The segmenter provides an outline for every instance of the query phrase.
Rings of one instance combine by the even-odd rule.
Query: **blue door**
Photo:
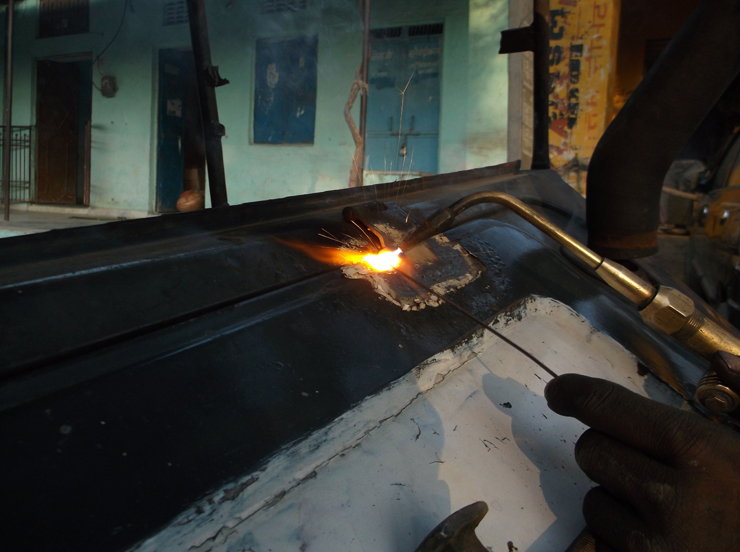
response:
[[[169,49],[162,49],[159,56],[158,146],[157,175],[157,191],[156,208],[158,213],[176,212],[176,204],[184,189],[184,173],[186,109],[197,109],[197,106],[187,106],[189,82],[194,79],[192,52]]]
[[[437,173],[438,167],[439,129],[440,111],[440,82],[442,35],[442,25],[425,25],[419,26],[374,30],[368,80],[369,84],[365,161],[365,171]]]

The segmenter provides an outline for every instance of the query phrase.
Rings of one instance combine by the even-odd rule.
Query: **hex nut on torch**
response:
[[[654,299],[639,312],[647,325],[670,335],[683,334],[687,335],[675,336],[684,340],[695,333],[703,321],[703,317],[697,313],[693,301],[681,292],[670,287],[660,287]]]

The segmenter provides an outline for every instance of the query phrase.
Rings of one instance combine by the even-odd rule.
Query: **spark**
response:
[[[353,220],[352,223],[353,224],[360,230],[367,240],[370,245],[377,251],[378,251],[378,249],[374,242],[373,242],[369,236],[365,231],[357,222]]]
[[[347,247],[353,248],[353,246],[348,242],[339,239],[330,232],[324,228],[320,229],[327,234],[324,234],[318,233],[318,235],[327,239],[334,241],[343,245]]]
[[[326,229],[322,227],[321,230],[330,236],[331,236],[336,239],[336,235],[335,237],[331,232]]]
[[[325,235],[321,233],[318,233],[319,236],[333,241],[344,245],[348,245],[346,243],[332,237]]]
[[[400,146],[402,130],[405,94],[412,80],[415,73],[415,69],[414,69],[404,89],[398,91],[401,93],[402,99],[400,114],[399,131],[398,136],[398,140],[397,151],[400,151]]]

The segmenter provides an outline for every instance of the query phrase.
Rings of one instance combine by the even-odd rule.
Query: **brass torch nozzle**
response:
[[[622,266],[595,253],[518,199],[500,192],[480,192],[465,197],[448,207],[436,212],[405,239],[399,247],[401,251],[406,252],[431,237],[452,228],[456,216],[469,208],[484,203],[496,203],[508,208],[550,237],[588,266],[592,268],[603,281],[637,306],[644,321],[650,326],[683,342],[699,354],[708,358],[718,351],[726,351],[740,356],[740,340],[702,315],[696,308],[692,300],[677,290],[665,287],[656,287]],[[740,404],[740,397],[720,382],[713,373],[708,373],[707,381],[701,387],[702,393],[697,395],[699,402],[709,409],[717,411],[727,411],[728,405],[733,405],[733,409]],[[723,394],[731,393],[735,396],[720,403],[708,387],[716,378]]]

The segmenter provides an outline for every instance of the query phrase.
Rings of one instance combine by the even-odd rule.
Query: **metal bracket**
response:
[[[211,66],[206,67],[204,71],[205,76],[207,85],[213,88],[219,87],[230,83],[230,81],[221,77],[219,73],[219,67],[210,65]]]
[[[508,54],[517,53],[535,50],[535,33],[532,25],[527,27],[505,30],[501,32],[501,38],[499,54]]]
[[[213,131],[215,136],[221,138],[225,136],[226,134],[226,130],[224,125],[220,123],[214,123],[213,126]]]

